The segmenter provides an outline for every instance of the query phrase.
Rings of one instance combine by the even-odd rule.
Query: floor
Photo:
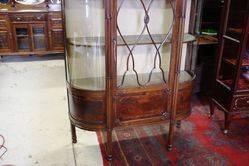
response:
[[[35,57],[3,57],[0,61],[0,129],[0,135],[4,136],[6,141],[5,144],[8,150],[0,160],[0,165],[9,165],[28,166],[32,165],[61,166],[72,166],[76,165],[93,166],[103,165],[102,158],[98,144],[96,133],[87,131],[77,130],[78,138],[78,143],[74,145],[71,144],[71,137],[68,116],[65,80],[64,65],[63,56],[57,55],[58,56]]]

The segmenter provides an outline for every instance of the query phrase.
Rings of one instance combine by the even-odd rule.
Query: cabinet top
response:
[[[0,13],[27,13],[31,12],[29,13],[40,12],[46,12],[61,11],[61,5],[49,5],[49,8],[43,7],[39,7],[35,8],[28,6],[24,8],[25,7],[20,8],[16,8],[9,6],[11,5],[6,5],[0,4]]]

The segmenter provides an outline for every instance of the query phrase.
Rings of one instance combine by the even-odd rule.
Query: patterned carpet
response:
[[[114,148],[113,165],[142,165],[140,166],[154,165],[158,166],[163,165],[191,165],[214,166],[223,166],[236,165],[238,166],[249,165],[249,118],[244,116],[242,120],[240,117],[235,117],[230,127],[230,132],[225,136],[221,131],[224,117],[222,111],[216,111],[214,116],[210,119],[208,118],[209,108],[207,102],[203,100],[194,99],[194,103],[192,105],[192,115],[187,119],[182,122],[182,126],[180,129],[176,129],[173,152],[168,152],[166,149],[167,144],[168,124],[162,125],[142,126],[134,128],[132,127],[119,129],[115,130],[113,135],[114,143]],[[103,142],[103,132],[97,132],[98,137],[102,153],[102,156],[105,156],[105,148]],[[105,159],[103,159],[105,165],[111,164]]]

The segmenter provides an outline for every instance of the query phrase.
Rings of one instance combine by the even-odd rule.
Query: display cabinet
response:
[[[211,97],[212,91],[212,81],[207,81],[205,80],[208,78],[211,80],[215,79],[215,61],[217,53],[218,45],[218,34],[220,26],[220,21],[222,10],[223,4],[223,0],[192,0],[191,6],[190,25],[189,29],[190,33],[196,36],[197,40],[194,44],[189,44],[189,48],[190,54],[193,54],[193,56],[188,56],[188,58],[194,58],[192,59],[187,59],[186,68],[190,68],[191,65],[193,70],[196,74],[196,78],[194,92],[206,96]]]
[[[240,113],[249,113],[249,60],[248,62],[249,56],[249,1],[248,0],[225,0],[222,22],[220,39],[219,52],[217,60],[216,77],[214,85],[214,92],[211,107],[211,115],[214,111],[214,106],[216,106],[225,113],[225,122],[224,133],[227,133],[230,122],[233,115]]]
[[[11,55],[41,55],[59,53],[64,53],[64,34],[62,26],[62,22],[61,9],[60,1],[38,0],[0,0],[0,56]]]
[[[107,155],[110,160],[112,156],[112,132],[113,128],[134,125],[142,125],[158,123],[170,122],[168,149],[172,149],[173,136],[175,124],[190,115],[191,111],[190,101],[193,82],[195,77],[193,73],[184,70],[180,70],[181,64],[182,47],[183,43],[193,42],[195,37],[188,34],[184,34],[184,23],[186,8],[186,0],[180,0],[103,0],[84,1],[74,0],[76,1],[65,0],[63,5],[66,34],[66,62],[67,84],[69,107],[69,115],[72,131],[72,137],[73,143],[77,143],[76,136],[75,127],[91,131],[102,130],[106,131],[106,139]]]

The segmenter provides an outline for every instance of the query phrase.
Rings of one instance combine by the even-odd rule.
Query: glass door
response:
[[[135,87],[141,87],[153,85],[160,85],[165,84],[168,80],[170,60],[171,50],[171,46],[170,42],[174,17],[173,15],[174,1],[168,0],[133,0],[135,1],[127,0],[118,0],[117,7],[117,84],[118,88]]]
[[[33,24],[31,25],[32,27],[33,46],[33,49],[36,50],[46,50],[47,46],[46,47],[47,43],[46,32],[45,24]]]
[[[241,55],[241,50],[243,38],[243,29],[245,29],[245,25],[247,9],[247,0],[231,0],[226,2],[229,3],[230,1],[230,7],[229,12],[226,29],[222,40],[223,49],[221,54],[221,58],[218,73],[218,81],[219,81],[229,89],[234,89],[235,86],[238,66],[240,65],[239,62]]]
[[[30,40],[30,33],[28,24],[14,24],[14,30],[16,43],[16,47],[17,51],[29,51],[31,47]]]
[[[96,91],[105,90],[105,19],[104,0],[74,0],[72,1],[65,1],[66,32],[66,45],[68,80],[69,84],[75,88],[86,90]]]

